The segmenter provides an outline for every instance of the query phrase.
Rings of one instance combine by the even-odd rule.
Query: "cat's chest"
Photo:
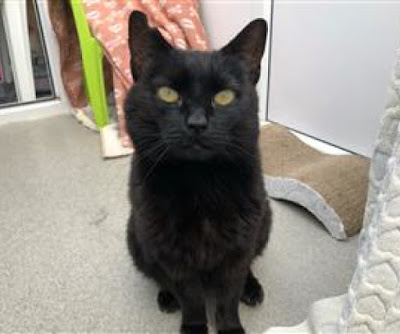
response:
[[[244,196],[237,191],[224,191],[221,189],[215,188],[207,191],[188,191],[182,192],[176,191],[172,194],[159,196],[152,210],[152,216],[153,220],[148,223],[159,226],[159,236],[162,236],[167,243],[173,242],[176,248],[187,250],[191,248],[197,249],[202,248],[217,250],[221,250],[235,243],[239,237],[245,235],[242,228],[245,223],[243,218],[250,214],[247,209],[248,196]]]
[[[217,266],[223,259],[229,251],[230,247],[228,241],[224,235],[223,228],[219,222],[208,218],[204,218],[199,221],[188,222],[182,225],[176,224],[171,228],[167,228],[162,235],[162,240],[158,240],[158,246],[156,250],[158,258],[164,260],[171,265],[179,267],[183,270],[185,268],[189,268],[204,271],[211,270]],[[177,223],[175,221],[169,223]]]
[[[136,207],[142,214],[144,219],[136,227],[141,230],[140,234],[148,251],[152,254],[154,259],[174,268],[174,271],[185,271],[185,269],[205,271],[211,270],[219,265],[228,254],[244,248],[248,244],[250,229],[249,223],[252,210],[248,210],[250,188],[245,180],[224,174],[219,177],[210,173],[208,179],[202,170],[191,178],[187,175],[183,177],[178,177],[174,174],[157,178],[156,181],[138,191],[140,200],[136,202]]]

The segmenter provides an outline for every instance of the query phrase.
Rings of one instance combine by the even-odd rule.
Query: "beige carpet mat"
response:
[[[301,205],[318,218],[334,238],[342,240],[357,233],[361,229],[366,201],[368,184],[369,159],[355,155],[331,155],[322,153],[310,147],[288,131],[285,127],[278,125],[268,125],[262,128],[260,135],[260,146],[266,187],[270,197],[290,201]]]

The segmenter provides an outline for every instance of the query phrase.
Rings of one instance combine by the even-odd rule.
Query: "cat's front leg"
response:
[[[247,274],[246,270],[237,269],[239,270],[225,271],[225,275],[219,278],[220,282],[217,286],[216,297],[216,319],[218,334],[244,334],[245,331],[241,324],[239,314],[239,302],[243,289]]]
[[[208,334],[206,311],[204,292],[200,283],[197,279],[191,278],[177,283],[175,287],[175,294],[177,297],[182,310],[182,317],[181,334]]]

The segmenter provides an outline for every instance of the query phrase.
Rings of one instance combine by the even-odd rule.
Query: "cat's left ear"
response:
[[[131,57],[131,70],[134,81],[139,78],[146,63],[150,61],[162,53],[171,49],[171,47],[166,40],[165,40],[157,29],[149,27],[146,15],[139,11],[133,11],[130,16],[129,21],[129,45]]]
[[[255,84],[259,81],[261,62],[265,47],[268,28],[265,20],[261,19],[256,19],[248,24],[230,43],[221,49],[221,53],[228,55],[237,55],[243,60],[248,71],[251,81]]]

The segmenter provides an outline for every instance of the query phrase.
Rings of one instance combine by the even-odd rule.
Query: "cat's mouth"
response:
[[[183,141],[175,147],[175,155],[185,159],[196,160],[206,160],[210,158],[214,155],[214,151],[212,145],[203,140],[196,138],[192,138],[187,140]]]
[[[212,147],[204,138],[196,136],[191,136],[193,137],[188,137],[181,141],[181,144],[182,148],[189,150],[191,149],[196,150],[207,150],[212,149]]]
[[[182,147],[183,150],[190,152],[190,151],[197,152],[197,153],[202,152],[211,151],[212,148],[208,145],[204,143],[200,142],[193,142],[195,143],[188,144],[184,144]]]
[[[200,140],[196,140],[190,145],[188,146],[196,150],[207,150],[211,149],[211,146],[205,142]]]

